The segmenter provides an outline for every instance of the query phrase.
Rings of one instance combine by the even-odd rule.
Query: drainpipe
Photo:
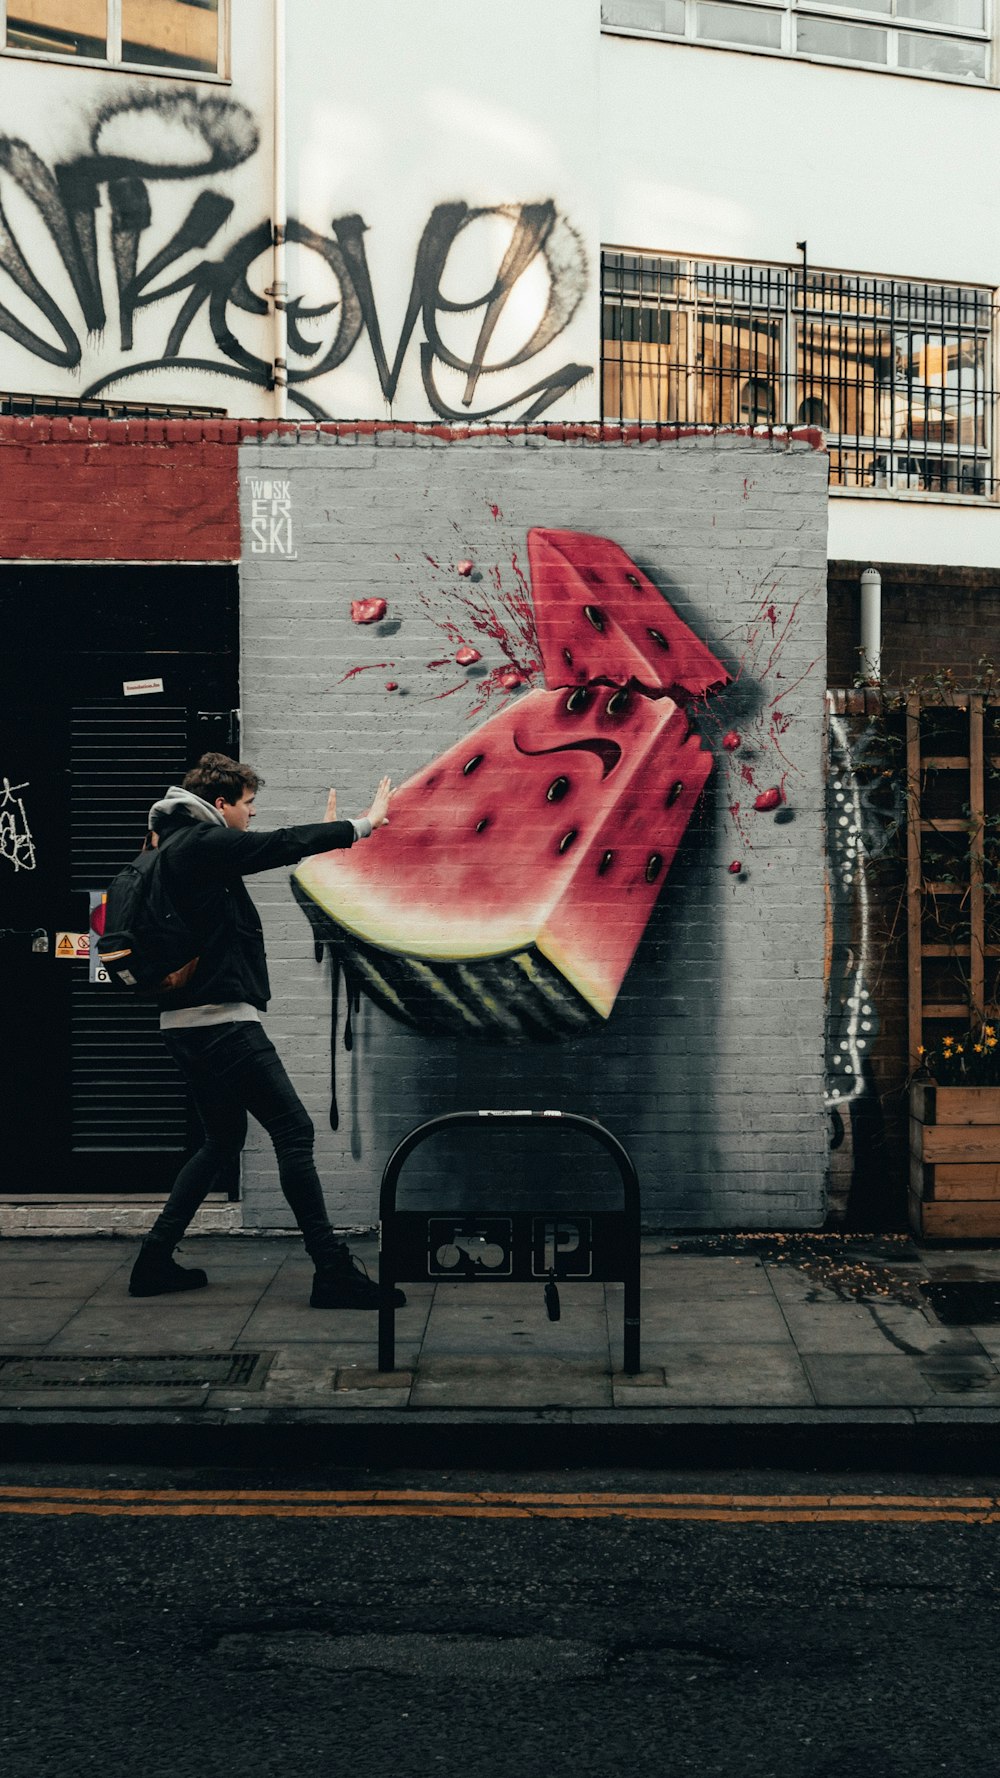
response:
[[[877,569],[869,567],[861,574],[861,624],[860,675],[865,682],[877,682],[881,676],[881,574]]]
[[[273,194],[272,201],[273,281],[268,293],[273,303],[273,389],[275,418],[284,419],[287,414],[287,301],[286,256],[287,212],[286,177],[286,31],[285,0],[273,0]]]

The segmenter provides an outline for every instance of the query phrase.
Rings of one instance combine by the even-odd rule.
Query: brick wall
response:
[[[956,685],[974,684],[983,673],[982,660],[1000,661],[1000,570],[835,561],[829,564],[828,676],[831,687],[850,688],[857,672],[860,623],[860,575],[865,567],[876,566],[882,574],[882,673],[891,688],[950,672]],[[869,871],[868,976],[880,1029],[871,1056],[867,1091],[853,1109],[854,1136],[842,1201],[848,1219],[855,1227],[904,1227],[908,1163],[908,1105],[907,972],[904,852],[901,845]],[[876,694],[855,692],[835,701],[847,716],[854,741],[861,739],[881,709]]]
[[[0,418],[0,557],[13,560],[220,561],[238,558],[239,532],[236,498],[237,442],[241,430],[236,422],[172,421],[111,421],[67,418]]]
[[[983,655],[1000,661],[1000,570],[834,561],[828,567],[828,670],[830,686],[851,687],[858,672],[860,629],[860,575],[869,565],[878,568],[882,577],[882,671],[892,685],[931,675],[950,667],[958,683],[976,678]]]
[[[264,771],[263,822],[316,819],[334,782],[345,814],[365,808],[380,771],[404,781],[513,699],[496,681],[512,654],[532,655],[524,631],[512,638],[510,610],[523,607],[526,529],[538,525],[608,536],[620,543],[733,673],[733,684],[695,715],[716,766],[606,1024],[558,1043],[471,1041],[407,1028],[363,995],[344,1051],[344,990],[332,1024],[330,984],[283,873],[255,881],[272,957],[271,1029],[318,1125],[320,1163],[338,1223],[367,1226],[375,1219],[378,1178],[394,1140],[421,1119],[461,1104],[573,1108],[599,1116],[634,1152],[650,1226],[818,1226],[824,1218],[828,1130],[823,1110],[823,695],[825,683],[825,461],[803,441],[739,438],[614,440],[592,428],[451,439],[445,430],[317,428],[241,445],[244,754]],[[252,1224],[287,1221],[268,1147],[252,1136],[246,1171],[246,1217]],[[512,1161],[483,1152],[448,1164],[482,1169],[480,1201],[506,1188]],[[386,621],[362,628],[350,621],[352,599],[386,597]],[[335,1036],[340,1128],[329,1126],[331,1028]],[[459,640],[474,641],[483,660],[467,671],[453,661]],[[504,618],[491,636],[471,618],[469,601]],[[754,811],[755,795],[775,786],[787,800],[773,812]],[[564,1157],[544,1185],[585,1165]],[[515,776],[509,788],[516,840],[519,793]],[[447,879],[432,867],[447,918]],[[476,580],[457,573],[461,559],[473,562]],[[513,1170],[535,1165],[523,1151]]]

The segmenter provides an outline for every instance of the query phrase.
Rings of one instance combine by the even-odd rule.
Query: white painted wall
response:
[[[98,154],[122,158],[111,172],[140,178],[150,205],[149,223],[141,231],[137,261],[140,272],[182,230],[198,197],[211,192],[234,206],[205,244],[193,246],[151,282],[154,289],[186,279],[200,263],[221,261],[247,231],[270,215],[271,85],[269,45],[271,0],[238,0],[239,30],[234,30],[232,84],[157,76],[138,77],[118,71],[0,56],[0,198],[8,233],[5,250],[0,240],[0,304],[54,350],[65,351],[51,317],[44,314],[39,290],[55,301],[80,348],[77,366],[47,360],[43,353],[0,331],[0,390],[67,397],[86,395],[102,384],[108,399],[219,407],[241,415],[269,411],[266,392],[228,375],[233,360],[215,342],[206,301],[186,331],[176,363],[160,365],[172,328],[191,292],[189,286],[137,312],[131,349],[121,343],[107,168],[97,170],[96,248],[106,323],[92,330],[52,226],[30,194],[52,184],[54,169]],[[271,362],[271,321],[227,305],[226,321],[242,349]],[[211,172],[157,176],[165,165],[189,170],[207,162],[204,131],[221,133],[239,143],[240,163]],[[250,281],[258,290],[269,283],[268,256],[250,269]],[[134,366],[150,362],[159,366],[136,376]],[[21,285],[11,271],[22,260]],[[30,276],[37,280],[38,290],[23,288]],[[187,360],[208,368],[186,368]]]
[[[485,355],[487,368],[521,352],[531,340],[556,285],[556,300],[570,300],[579,282],[580,303],[551,344],[508,372],[487,372],[467,403],[464,375],[437,362],[432,373],[443,405],[465,416],[492,409],[500,419],[519,418],[530,404],[516,396],[571,363],[595,368],[599,347],[599,273],[597,85],[600,53],[599,0],[495,0],[488,7],[461,0],[367,0],[360,9],[354,0],[288,0],[289,209],[326,232],[333,218],[357,212],[367,225],[365,245],[387,358],[393,359],[411,290],[418,247],[436,205],[459,202],[485,210],[553,201],[560,218],[549,269],[539,253],[511,293]],[[440,285],[448,300],[470,303],[490,291],[515,228],[510,215],[472,222],[456,239]],[[388,417],[390,410],[376,378],[367,338],[362,337],[344,365],[307,389],[333,417]],[[404,363],[392,412],[397,419],[433,416],[421,378],[418,324]],[[331,300],[334,284],[313,253],[291,252],[290,290],[305,289],[308,300]],[[485,312],[478,304],[468,315],[439,315],[444,342],[462,360],[470,358]],[[545,417],[594,416],[599,409],[594,375],[545,411]]]
[[[601,36],[601,234],[604,244],[651,252],[798,262],[796,243],[805,238],[813,267],[1000,286],[1000,91],[663,41]],[[830,558],[1000,567],[1000,509],[955,503],[831,497]]]
[[[291,311],[289,416],[429,418],[448,410],[464,417],[522,418],[538,398],[525,393],[575,364],[576,387],[543,410],[547,417],[591,417],[597,412],[599,139],[594,124],[600,51],[599,0],[497,0],[487,9],[459,0],[321,0],[287,0],[287,208],[293,229],[286,273]],[[238,296],[201,306],[173,363],[161,363],[187,287],[139,313],[131,348],[119,336],[107,170],[99,169],[96,235],[107,324],[89,327],[64,257],[25,184],[99,147],[122,157],[145,184],[152,214],[139,242],[140,269],[182,228],[197,197],[232,200],[233,212],[207,245],[196,244],[154,281],[161,288],[224,256],[244,235],[272,215],[273,0],[237,0],[233,10],[232,85],[120,73],[0,56],[0,133],[9,143],[0,173],[0,200],[14,238],[0,271],[0,302],[65,359],[0,333],[0,389],[77,396],[96,389],[128,399],[223,407],[232,415],[268,414],[274,405],[261,364],[275,357],[272,318],[240,307]],[[464,314],[444,312],[434,300],[415,320],[390,411],[377,372],[366,322],[351,321],[352,292],[331,246],[335,218],[363,216],[373,306],[390,364],[396,356],[422,237],[437,206],[454,203],[495,213],[472,218],[422,288],[473,306]],[[470,395],[465,374],[436,360],[429,370],[439,394],[428,400],[420,369],[428,316],[440,326],[441,344],[461,361],[470,361],[523,206],[548,203],[557,217],[544,249],[529,253],[481,353],[484,371]],[[205,158],[197,130],[216,120],[229,106],[246,143],[260,143],[238,166],[167,179],[154,177],[151,167],[175,160],[189,168]],[[71,366],[26,271],[12,277],[19,256],[60,308],[80,347],[80,364]],[[268,247],[247,268],[247,301],[266,308],[273,271]],[[556,320],[547,344],[535,336],[546,313]],[[118,114],[100,126],[96,120],[107,106]],[[310,235],[307,244],[295,243],[296,224]],[[493,368],[520,356],[508,372]]]

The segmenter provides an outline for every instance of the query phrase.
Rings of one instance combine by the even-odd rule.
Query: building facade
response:
[[[4,1113],[14,1158],[0,1228],[141,1227],[190,1138],[189,1111],[145,1007],[122,1004],[75,951],[110,873],[136,849],[148,800],[205,745],[238,750],[263,770],[262,820],[309,820],[332,781],[360,809],[382,768],[411,785],[475,734],[515,748],[499,856],[514,924],[500,931],[468,852],[441,844],[423,894],[427,921],[458,932],[453,882],[465,886],[464,939],[436,945],[387,904],[373,928],[345,912],[350,885],[258,884],[275,970],[271,1025],[314,1116],[333,1203],[345,1227],[371,1225],[381,1165],[404,1128],[460,1102],[591,1110],[635,1150],[652,1227],[817,1227],[846,1208],[887,1223],[897,1214],[904,1048],[902,954],[866,872],[899,830],[899,801],[871,796],[870,741],[858,698],[861,572],[882,575],[882,671],[901,683],[944,666],[968,680],[992,647],[1000,586],[994,381],[998,244],[992,227],[998,97],[988,0],[851,8],[757,0],[510,0],[483,15],[460,0],[373,0],[362,16],[340,0],[8,0],[0,64],[0,454],[5,651],[3,889],[9,979],[24,1027]],[[571,744],[592,778],[556,770],[537,794],[580,801],[557,835],[553,870],[526,800],[559,698],[622,682],[643,719],[691,724],[709,771],[683,821],[645,840],[618,779],[631,748],[593,728]],[[719,666],[715,682],[675,680],[640,651],[564,671],[546,649],[556,547],[562,588],[621,570],[641,607],[649,586]],[[251,1140],[241,1181],[220,1182],[203,1226],[279,1227],[286,1216],[268,1149]],[[550,936],[583,892],[574,845],[614,857],[626,829],[651,891],[595,900],[569,948]],[[495,841],[499,809],[468,807],[472,832]],[[517,990],[483,961],[520,956]],[[666,760],[681,727],[637,752]],[[403,849],[388,872],[405,887],[413,861]],[[963,143],[973,179],[941,145]]]

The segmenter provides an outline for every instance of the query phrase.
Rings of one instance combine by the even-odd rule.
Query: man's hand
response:
[[[335,789],[331,788],[328,792],[326,810],[323,820],[326,822],[334,822],[337,818],[337,793]]]
[[[369,809],[366,813],[374,830],[388,823],[388,811],[392,788],[389,776],[383,776],[379,783],[375,796]]]

